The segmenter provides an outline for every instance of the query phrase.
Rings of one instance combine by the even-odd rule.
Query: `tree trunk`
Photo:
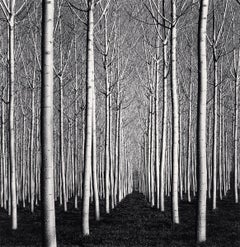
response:
[[[156,176],[156,201],[157,207],[159,210],[160,206],[160,176],[159,171],[160,167],[159,148],[159,58],[160,53],[159,49],[160,43],[158,40],[157,45],[157,53],[156,70],[155,72],[156,74],[155,96],[155,158]]]
[[[93,36],[94,30],[94,0],[88,0],[88,21],[87,28],[88,26],[87,35],[87,58],[86,91],[86,117],[85,140],[84,164],[84,174],[83,197],[83,204],[82,223],[83,235],[89,235],[89,214],[90,184],[91,176],[92,154],[92,131],[93,99],[94,77],[94,34]]]
[[[42,213],[42,245],[48,247],[53,247],[57,246],[56,238],[55,215],[54,189],[53,166],[53,32],[54,10],[54,0],[43,0],[42,11],[43,28],[42,33],[42,85],[41,108],[42,112],[41,121],[41,135],[42,157],[41,185]]]
[[[110,193],[110,185],[109,181],[110,175],[110,146],[109,140],[110,142],[110,135],[109,137],[110,131],[110,111],[109,113],[110,106],[109,108],[110,102],[109,103],[110,95],[110,91],[108,67],[108,42],[107,21],[107,17],[105,13],[104,18],[104,28],[105,48],[104,59],[105,79],[105,95],[106,93],[105,100],[105,209],[107,214],[111,213],[110,212],[110,205],[109,201]]]
[[[161,162],[160,181],[160,210],[163,212],[165,210],[164,203],[164,187],[165,179],[164,172],[166,164],[166,152],[167,132],[167,110],[168,104],[167,85],[167,73],[168,75],[167,68],[167,40],[165,39],[163,43],[163,105],[162,124],[162,141],[161,158]],[[163,9],[164,7],[164,0],[163,2]]]
[[[59,101],[60,101],[59,109],[60,117],[59,115],[60,125],[60,157],[62,184],[61,183],[62,191],[62,195],[64,212],[68,211],[67,210],[67,197],[66,192],[67,194],[66,187],[66,170],[65,166],[64,147],[64,122],[63,95],[63,56],[62,37],[62,29],[61,16],[59,22],[60,42],[60,47],[59,51],[60,55],[60,72],[58,76],[59,82],[59,93],[60,97]]]
[[[206,241],[206,201],[207,181],[206,158],[206,111],[207,89],[207,65],[206,42],[207,20],[209,0],[201,0],[200,5],[199,19],[198,28],[198,95],[197,118],[197,161],[198,177],[197,181],[198,195],[197,221],[197,227],[196,231],[197,235],[197,242],[202,242]]]
[[[16,183],[16,174],[15,151],[15,137],[14,118],[14,114],[15,108],[14,104],[15,98],[15,64],[14,47],[14,43],[15,37],[14,39],[15,17],[15,0],[11,0],[10,3],[10,8],[9,29],[9,128],[10,134],[9,132],[10,152],[10,156],[11,178],[11,207],[12,225],[12,229],[15,230],[17,229],[17,204]]]
[[[92,100],[93,98],[92,112],[93,110],[92,119],[92,159],[92,169],[93,187],[94,198],[95,212],[95,217],[96,221],[98,221],[100,220],[100,216],[99,199],[98,187],[97,174],[97,164],[96,143],[96,126],[95,107],[95,89],[93,87],[93,93]]]
[[[238,63],[237,72],[235,82],[235,113],[234,132],[234,187],[235,203],[238,203],[239,199],[238,192],[238,125],[239,109],[238,111],[239,103],[239,90],[240,72],[240,50],[239,48]]]
[[[191,147],[192,137],[191,133],[192,127],[192,92],[192,84],[191,79],[190,77],[189,92],[189,108],[188,125],[188,143],[187,166],[187,188],[188,202],[191,202],[191,180],[190,176],[191,172]]]
[[[171,40],[171,46],[172,78],[172,103],[173,107],[172,114],[172,120],[173,126],[172,141],[173,145],[172,152],[172,167],[173,171],[172,182],[172,217],[173,223],[178,224],[179,224],[178,200],[178,169],[179,163],[178,165],[179,141],[179,119],[178,112],[179,112],[177,83],[176,58],[177,31],[176,28],[176,0],[171,0],[172,6],[172,17]]]
[[[75,39],[74,55],[75,57],[75,98],[74,111],[75,116],[74,121],[74,128],[75,126],[74,133],[74,205],[75,209],[78,208],[78,166],[78,75],[77,56],[77,44],[76,33],[74,37]]]
[[[152,98],[151,103],[152,105],[151,110],[152,108],[151,115],[151,140],[150,147],[151,153],[150,151],[151,159],[150,165],[151,177],[151,206],[154,207],[155,205],[155,180],[154,182],[155,175],[154,177],[155,169],[155,154],[154,156],[155,150],[155,140],[154,142],[155,134],[155,104],[154,95],[152,95],[151,98]]]
[[[35,125],[35,65],[34,67],[34,75],[32,83],[32,100],[31,104],[32,108],[32,112],[31,129],[31,136],[30,153],[30,188],[31,206],[31,212],[34,212],[34,176],[33,172],[34,156],[34,137],[35,131],[34,133]]]
[[[67,211],[67,207],[66,188],[66,173],[65,168],[64,149],[64,138],[63,119],[63,80],[62,76],[63,75],[59,76],[59,80],[60,106],[60,158],[61,170],[61,174],[62,180],[61,178],[62,184],[62,190],[63,206],[65,212]]]
[[[217,137],[218,117],[218,94],[217,96],[218,88],[218,77],[217,73],[218,65],[216,55],[216,51],[215,47],[213,53],[214,59],[214,105],[213,112],[214,117],[213,128],[213,147],[212,166],[213,166],[212,171],[212,209],[215,210],[216,208],[216,201],[217,181]]]

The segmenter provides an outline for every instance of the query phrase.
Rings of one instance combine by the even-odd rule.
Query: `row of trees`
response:
[[[216,208],[217,191],[221,200],[230,188],[234,189],[235,202],[238,202],[239,177],[238,156],[238,95],[240,66],[239,59],[238,29],[239,23],[237,3],[233,1],[218,3],[214,0],[190,1],[139,0],[118,2],[114,0],[64,1],[27,1],[1,0],[1,77],[1,124],[0,203],[12,217],[12,229],[17,229],[17,206],[30,204],[30,210],[34,213],[34,208],[41,200],[43,216],[43,236],[44,246],[56,246],[56,234],[54,201],[58,200],[66,212],[70,198],[74,200],[75,208],[79,207],[79,197],[82,201],[82,230],[84,235],[89,235],[89,200],[94,202],[96,220],[100,220],[99,199],[105,200],[105,212],[109,213],[124,197],[135,189],[144,193],[153,206],[165,211],[164,197],[172,195],[172,220],[175,225],[180,223],[178,208],[179,197],[191,201],[193,196],[198,195],[197,242],[206,241],[206,197],[212,198],[212,209]]]
[[[73,197],[75,201],[75,207],[79,208],[79,198],[82,198],[83,235],[89,235],[89,199],[94,200],[96,221],[100,219],[99,198],[106,200],[106,213],[133,190],[132,167],[128,158],[128,148],[130,144],[126,133],[129,120],[125,116],[125,111],[128,107],[130,99],[124,94],[129,86],[126,82],[125,75],[130,69],[124,56],[130,56],[122,47],[129,31],[127,27],[122,33],[118,28],[125,25],[124,20],[119,13],[122,6],[118,4],[113,5],[108,1],[93,1],[78,3],[71,3],[48,1],[41,4],[40,1],[1,1],[2,18],[1,67],[2,77],[1,86],[1,206],[7,210],[12,219],[12,230],[17,229],[17,206],[26,206],[29,202],[31,212],[34,212],[34,208],[41,200],[44,233],[43,238],[44,246],[56,246],[54,201],[59,200],[63,210],[67,212],[67,202]],[[94,73],[94,65],[95,57],[101,63],[96,67],[99,72],[98,78]],[[100,33],[97,41],[93,42],[95,29]],[[107,107],[95,107],[102,105],[105,100]],[[94,78],[98,79],[98,84],[94,85]],[[97,18],[95,25],[93,18],[94,14]],[[93,55],[96,46],[97,56]],[[108,26],[108,20],[114,21]],[[87,32],[83,29],[88,26]],[[133,45],[130,39],[129,46]]]
[[[197,241],[201,242],[206,240],[206,218],[207,196],[211,199],[213,211],[217,206],[216,201],[217,195],[221,200],[231,188],[234,193],[234,201],[238,203],[239,178],[238,151],[238,108],[239,59],[237,54],[239,54],[238,31],[237,5],[235,1],[221,3],[214,1],[170,1],[150,1],[143,3],[144,10],[138,10],[142,14],[148,12],[145,22],[154,26],[151,33],[147,29],[143,29],[144,37],[145,60],[148,68],[148,116],[145,120],[141,148],[140,180],[139,185],[140,189],[148,198],[151,204],[164,212],[164,195],[172,196],[172,222],[179,225],[178,199],[185,199],[185,192],[189,203],[192,199],[192,195],[198,197],[197,228]],[[159,99],[164,99],[160,102],[162,106],[159,115]],[[158,50],[162,48],[160,56]],[[158,127],[160,121],[162,129]],[[199,14],[199,20],[195,21]],[[158,77],[162,78],[160,83]]]

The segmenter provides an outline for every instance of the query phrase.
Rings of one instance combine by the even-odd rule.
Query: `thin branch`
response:
[[[85,21],[79,16],[75,10],[71,5],[68,0],[67,3],[69,7],[71,10],[82,23],[86,25],[86,21]]]
[[[216,47],[219,40],[222,33],[224,24],[226,17],[227,10],[228,4],[228,0],[226,2],[226,3],[224,11],[223,19],[221,25],[221,26],[218,33],[215,43],[215,45]]]
[[[8,13],[9,15],[11,11],[10,10],[8,7],[7,2],[6,4],[5,0],[1,0],[1,2],[2,2],[5,9]]]
[[[0,6],[2,10],[7,21],[9,21],[9,15],[8,17],[9,13],[7,13],[8,11],[7,12],[3,5],[1,1],[0,3]]]
[[[94,27],[96,27],[103,17],[105,14],[106,16],[106,13],[107,11],[111,0],[108,0],[107,4],[106,5],[104,10],[103,10],[101,15],[97,22],[95,23]],[[102,10],[102,7],[100,3],[101,8]]]
[[[171,28],[159,22],[157,18],[156,18],[152,12],[145,3],[144,5],[150,14],[153,19],[154,19],[156,23],[154,23],[155,26],[157,22],[158,26],[159,25],[165,28],[166,28],[170,29]]]
[[[155,1],[149,0],[150,3],[150,1],[153,2],[158,14],[159,14],[162,19],[167,22],[171,25],[173,23],[165,17],[159,10],[158,6],[157,6]]]
[[[18,10],[17,10],[15,15],[18,15],[22,10],[26,4],[26,1],[24,1],[24,3],[20,6]]]

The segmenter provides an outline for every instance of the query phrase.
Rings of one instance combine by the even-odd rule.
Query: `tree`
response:
[[[213,152],[212,160],[213,169],[212,167],[213,172],[212,177],[212,208],[216,210],[216,205],[217,183],[217,144],[218,122],[218,89],[219,85],[218,74],[218,61],[220,57],[217,53],[218,49],[218,44],[223,31],[223,28],[226,16],[228,3],[228,0],[227,0],[223,16],[223,18],[222,22],[218,31],[216,29],[216,22],[214,1],[213,4],[213,41],[211,44],[213,51],[214,74],[214,110],[213,108],[214,114],[213,135]]]
[[[206,201],[207,181],[206,158],[206,110],[207,88],[207,68],[206,45],[207,17],[208,11],[209,0],[201,0],[200,3],[198,30],[198,89],[197,120],[197,152],[198,186],[198,191],[197,195],[198,197],[197,220],[197,242],[202,242],[206,241]]]
[[[238,135],[239,109],[239,94],[240,76],[240,50],[239,48],[238,60],[238,64],[236,69],[235,88],[235,105],[234,109],[235,113],[234,130],[234,193],[235,203],[238,203],[239,199],[238,192],[238,169],[239,171],[238,164]]]
[[[105,127],[106,125],[105,134],[105,194],[105,201],[106,213],[108,214],[110,211],[110,204],[109,200],[110,196],[109,194],[110,190],[110,185],[109,181],[110,175],[110,165],[111,161],[110,159],[111,155],[110,142],[110,86],[108,68],[109,67],[108,56],[109,49],[108,42],[108,36],[107,17],[108,11],[104,12],[104,40],[104,49],[105,47],[104,56],[104,60],[105,80],[105,84],[106,90],[105,95],[106,93],[105,104],[105,110],[106,114],[105,119]]]
[[[92,136],[93,128],[92,130],[93,100],[94,76],[94,35],[93,37],[94,29],[94,0],[89,0],[88,3],[87,37],[87,55],[86,88],[86,119],[85,138],[84,173],[83,199],[82,218],[82,225],[83,235],[89,235],[89,210],[90,188],[91,171],[92,161]]]
[[[9,0],[8,5],[5,1],[1,0],[0,2],[0,6],[6,19],[8,23],[8,42],[9,64],[9,145],[11,176],[11,211],[9,207],[12,217],[12,229],[15,230],[17,229],[17,200],[16,181],[16,177],[15,142],[15,127],[14,123],[15,111],[15,16],[21,11],[25,4],[25,1],[17,10],[17,12],[15,8],[16,2],[15,0]],[[10,204],[10,200],[9,201]]]
[[[95,93],[95,89],[93,86],[93,95],[92,97],[93,101],[92,112],[93,110],[92,119],[92,159],[92,170],[93,188],[94,197],[95,211],[95,217],[96,221],[99,221],[100,219],[99,197],[98,189],[97,172],[97,159],[96,148],[97,150],[96,144],[97,146],[96,137],[96,119],[95,110],[96,106]]]
[[[53,35],[54,13],[54,0],[43,0],[42,4],[42,21],[43,19],[42,30],[42,84],[41,107],[42,112],[41,119],[41,136],[42,158],[41,181],[41,188],[42,210],[42,242],[43,246],[52,247],[57,246],[56,238],[55,215],[54,187],[53,170]]]
[[[172,141],[173,145],[172,152],[172,164],[173,168],[172,189],[172,209],[173,223],[179,224],[178,201],[178,170],[179,164],[178,166],[179,158],[178,160],[179,146],[179,112],[178,107],[179,109],[178,97],[177,80],[176,59],[177,59],[176,55],[177,35],[177,31],[176,27],[177,23],[176,8],[176,2],[175,0],[171,0],[172,12],[172,16],[171,39],[171,68],[172,76],[171,80],[172,94],[172,106],[173,104],[172,117],[173,128]]]

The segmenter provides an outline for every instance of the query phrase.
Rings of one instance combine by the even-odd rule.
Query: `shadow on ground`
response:
[[[81,236],[81,214],[80,210],[73,209],[73,202],[68,203],[69,212],[64,213],[59,205],[56,205],[57,231],[58,246],[143,246],[195,246],[195,210],[196,202],[189,203],[185,201],[180,202],[180,225],[172,225],[171,221],[170,200],[166,200],[166,212],[162,213],[149,205],[142,194],[136,192],[126,197],[108,216],[103,214],[100,222],[95,222],[92,209],[91,207],[90,234],[89,238]],[[212,213],[209,209],[207,219],[207,242],[201,246],[207,247],[232,246],[240,246],[240,206],[235,204],[230,195],[229,197],[218,203],[218,209]],[[19,228],[15,231],[11,231],[11,219],[4,210],[0,209],[0,246],[39,246],[41,239],[40,207],[37,207],[34,214],[31,214],[29,208],[20,208],[18,211],[18,220]],[[102,211],[104,211],[103,204],[101,204]]]

